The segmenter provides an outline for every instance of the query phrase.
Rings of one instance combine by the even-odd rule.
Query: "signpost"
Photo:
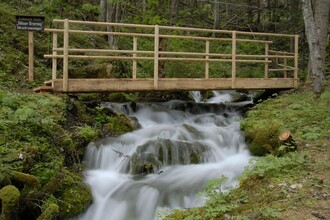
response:
[[[16,18],[16,28],[17,30],[28,31],[29,40],[28,44],[29,48],[29,81],[33,81],[34,75],[34,39],[33,32],[38,31],[43,31],[45,26],[45,21],[44,23],[45,17],[43,16],[33,16],[17,15]]]

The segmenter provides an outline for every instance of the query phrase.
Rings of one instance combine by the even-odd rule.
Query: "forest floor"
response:
[[[299,181],[295,184],[286,186],[293,191],[296,190],[301,191],[293,195],[291,199],[294,205],[292,206],[281,214],[282,219],[310,219],[308,220],[316,219],[330,219],[330,147],[330,137],[326,140],[301,143],[300,144],[299,154],[305,157],[308,162],[306,167],[304,168],[307,172],[301,176]]]
[[[178,210],[167,216],[167,220],[195,219],[206,220],[231,220],[272,220],[276,219],[287,220],[307,220],[330,219],[330,107],[330,87],[325,88],[325,92],[319,97],[312,93],[311,85],[305,85],[295,90],[291,90],[262,102],[251,109],[242,123],[250,146],[266,143],[267,147],[273,138],[277,139],[277,132],[284,129],[292,132],[296,147],[295,152],[284,154],[275,153],[278,149],[270,149],[271,154],[261,157],[257,157],[252,169],[245,171],[240,179],[240,187],[234,189],[227,193],[214,193],[209,195],[209,200],[204,207],[182,211]],[[250,138],[248,133],[253,133]]]

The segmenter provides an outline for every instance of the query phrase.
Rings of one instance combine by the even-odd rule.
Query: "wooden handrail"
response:
[[[154,29],[156,25],[144,25],[138,24],[118,23],[102,22],[86,21],[70,20],[69,22],[73,24],[91,25],[96,26],[109,26],[126,27],[143,28],[147,28]],[[232,34],[234,31],[224,30],[205,29],[201,28],[182,27],[168,26],[158,26],[159,29],[170,30],[192,31],[199,32],[219,33]],[[236,35],[246,35],[263,36],[284,37],[289,37],[291,38],[296,36],[291,34],[287,34],[267,33],[253,32],[235,31]],[[56,23],[64,23],[65,20],[59,19],[54,19],[53,22]]]
[[[71,53],[87,52],[96,53],[112,53],[117,54],[115,53],[122,54],[154,54],[154,51],[149,51],[119,50],[99,49],[78,49],[73,48],[69,49],[70,54]],[[185,52],[177,52],[163,51],[159,51],[159,55],[177,55],[198,56],[202,56],[223,57],[230,57],[233,55],[229,54],[209,53]],[[235,55],[238,57],[245,58],[294,58],[294,56],[284,55],[256,55],[240,54]],[[52,50],[58,52],[63,52],[63,48],[56,48]],[[47,56],[47,58],[52,58],[48,56]]]

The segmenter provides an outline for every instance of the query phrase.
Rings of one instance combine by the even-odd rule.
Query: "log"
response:
[[[289,131],[285,131],[283,132],[279,135],[279,139],[281,142],[285,142],[287,143],[292,141],[292,133]]]

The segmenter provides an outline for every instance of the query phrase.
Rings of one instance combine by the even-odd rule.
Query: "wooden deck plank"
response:
[[[200,90],[217,90],[240,89],[272,89],[277,88],[279,89],[294,88],[294,79],[290,78],[236,78],[235,84],[235,88],[233,88],[231,78],[211,78],[207,79],[181,78],[161,78],[158,82],[158,90],[154,89],[154,78],[136,79],[106,79],[68,79],[68,92],[72,93],[103,92],[123,92],[146,91],[167,91]],[[53,81],[54,83],[54,92],[63,92],[63,79],[58,79]]]

